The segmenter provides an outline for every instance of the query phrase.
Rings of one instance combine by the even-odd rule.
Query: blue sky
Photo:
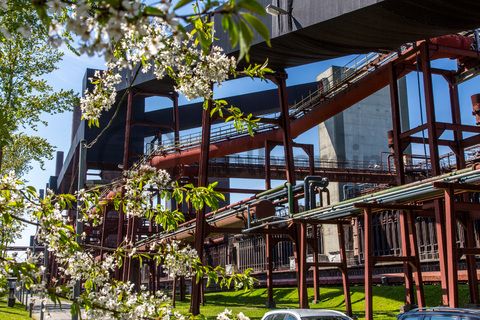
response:
[[[84,56],[79,57],[65,49],[65,55],[63,61],[58,65],[59,69],[45,78],[56,89],[71,89],[80,94],[85,68],[103,68],[103,59],[97,57],[91,58]],[[71,134],[71,112],[57,115],[43,115],[43,119],[47,121],[48,125],[44,127],[40,126],[36,134],[44,137],[60,151],[68,152]],[[332,65],[345,65],[352,57],[344,57],[336,59],[311,64],[290,69],[287,84],[292,85],[314,81],[317,75]],[[237,79],[226,84],[217,90],[217,96],[226,96],[257,91],[274,88],[273,84],[247,79]],[[474,119],[471,115],[471,106],[470,95],[480,92],[480,82],[477,77],[462,84],[459,88],[463,123],[474,125]],[[442,78],[434,76],[435,101],[437,110],[436,114],[438,121],[449,121],[450,117],[448,88]],[[416,73],[412,73],[407,76],[407,87],[409,103],[410,125],[412,127],[420,124],[420,111]],[[49,176],[55,173],[55,160],[46,162],[45,171],[35,164],[33,170],[25,177],[30,184],[38,188],[44,188]],[[318,156],[318,135],[315,128],[310,130],[297,139],[298,142],[306,142],[316,144],[316,152]],[[434,67],[453,68],[453,61],[444,59],[432,62]],[[261,179],[249,183],[248,188],[262,188],[264,183]],[[245,185],[245,181],[239,179],[231,185],[240,186]],[[414,152],[423,153],[423,148],[414,147]],[[25,244],[29,242],[26,237],[17,243]],[[247,195],[239,195],[232,198],[237,200]],[[31,233],[33,229],[28,229],[25,234]],[[424,103],[422,101],[424,113]]]

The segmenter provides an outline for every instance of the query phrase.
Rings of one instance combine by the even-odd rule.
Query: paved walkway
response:
[[[43,319],[60,320],[71,320],[72,318],[70,311],[71,302],[62,301],[61,305],[53,303],[54,302],[50,301],[46,303],[45,308],[44,315]],[[41,308],[40,303],[37,302],[33,307],[32,318],[36,320],[41,320]]]

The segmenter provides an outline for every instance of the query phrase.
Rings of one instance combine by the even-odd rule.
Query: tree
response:
[[[4,14],[0,14],[0,173],[13,169],[20,175],[25,174],[30,168],[30,160],[39,161],[42,166],[44,158],[52,159],[53,148],[45,139],[18,133],[25,128],[36,129],[38,125],[44,123],[41,119],[42,113],[56,114],[70,109],[79,101],[72,91],[55,91],[42,77],[54,71],[63,54],[58,49],[51,45],[46,27],[31,8],[29,1],[18,0],[6,2]],[[8,166],[1,165],[8,160]]]
[[[204,98],[204,108],[212,108],[209,113],[233,122],[238,130],[248,130],[251,135],[258,120],[223,101],[214,101],[212,88],[232,77],[243,75],[262,78],[270,71],[266,64],[238,67],[238,60],[248,59],[248,50],[256,31],[268,41],[268,31],[256,16],[266,12],[256,0],[162,0],[150,6],[150,1],[134,0],[75,0],[11,0],[12,6],[4,6],[0,0],[0,14],[14,13],[19,4],[35,9],[43,27],[48,28],[51,42],[57,45],[62,42],[75,47],[82,53],[105,55],[108,68],[93,77],[94,90],[86,92],[81,102],[82,116],[91,125],[98,125],[101,113],[117,105],[131,89],[125,89],[123,97],[117,97],[116,85],[127,80],[131,86],[139,72],[153,72],[158,79],[169,77],[174,81],[179,92],[189,98]],[[166,295],[159,291],[152,294],[143,287],[136,293],[131,283],[111,279],[111,273],[121,266],[124,258],[153,261],[174,276],[195,276],[196,281],[204,277],[225,287],[252,288],[254,281],[248,270],[242,274],[228,274],[223,268],[204,265],[194,249],[174,241],[158,241],[147,248],[135,248],[128,242],[96,260],[94,254],[96,249],[82,244],[73,227],[63,212],[76,209],[85,223],[95,226],[102,224],[102,213],[106,205],[112,205],[127,217],[153,220],[166,231],[175,230],[183,219],[183,214],[152,201],[158,197],[164,200],[175,199],[178,204],[188,200],[197,212],[209,205],[214,211],[224,196],[213,189],[216,184],[200,187],[181,185],[171,179],[166,171],[143,165],[124,172],[123,178],[101,189],[97,187],[72,194],[54,194],[49,191],[44,199],[39,199],[35,189],[26,186],[11,173],[0,178],[0,221],[38,221],[38,241],[49,248],[59,266],[59,275],[64,282],[41,281],[45,271],[37,264],[38,257],[31,255],[27,261],[18,261],[12,257],[0,257],[0,278],[15,275],[44,298],[48,295],[57,302],[61,294],[73,298],[72,313],[78,313],[82,306],[90,319],[178,319],[197,318],[174,311]],[[222,48],[215,46],[213,16],[220,15],[223,29],[229,34],[232,47],[239,46],[240,52],[238,59],[226,55]],[[15,32],[25,33],[23,28],[32,21],[23,22],[13,19]],[[79,297],[73,296],[73,288],[77,282],[83,283],[84,292]],[[178,10],[187,5],[193,5],[192,14],[179,14]],[[219,315],[219,319],[230,319],[234,316],[227,311]],[[7,40],[10,33],[0,29]],[[236,319],[249,319],[240,313]],[[192,26],[188,30],[184,26],[187,22]],[[109,193],[108,199],[100,196]]]

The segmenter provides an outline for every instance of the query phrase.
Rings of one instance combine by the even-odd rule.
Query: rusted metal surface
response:
[[[199,167],[198,186],[207,186],[208,182],[208,172],[209,150],[210,140],[211,122],[210,111],[212,106],[212,102],[208,100],[208,105],[206,109],[203,110],[202,117],[202,136],[201,149],[199,161],[200,165]],[[194,245],[199,257],[203,257],[205,236],[205,208],[196,213],[195,234],[195,240]],[[196,277],[192,276],[192,284],[191,299],[190,312],[194,315],[198,315],[200,312],[200,307],[203,282],[201,278],[199,282],[196,281]]]
[[[373,320],[373,285],[372,278],[374,261],[373,252],[373,239],[372,218],[372,214],[370,208],[363,209],[364,233],[364,275],[365,297],[365,319],[369,320]]]
[[[392,124],[393,128],[392,133],[392,140],[394,155],[396,178],[397,184],[400,185],[405,183],[405,174],[403,158],[403,150],[400,136],[402,132],[401,127],[401,120],[398,89],[397,74],[396,69],[392,63],[390,66],[390,96],[391,104]]]
[[[350,292],[350,286],[348,272],[347,259],[344,229],[344,225],[338,223],[337,226],[339,244],[341,263],[340,269],[342,276],[342,284],[345,304],[346,310],[347,315],[352,316],[352,310]]]
[[[458,307],[458,270],[457,243],[456,245],[457,234],[456,236],[457,222],[455,214],[454,193],[452,189],[445,189],[445,218],[446,240],[447,263],[448,291],[448,306],[454,308]]]

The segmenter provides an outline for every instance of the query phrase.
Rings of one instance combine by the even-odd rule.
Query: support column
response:
[[[401,133],[401,120],[399,100],[398,87],[398,82],[396,70],[392,63],[390,66],[390,88],[391,110],[392,115],[393,137],[394,158],[396,173],[396,180],[398,185],[402,185],[405,184],[405,175],[403,157],[403,150],[401,141],[400,137]]]
[[[423,75],[424,89],[426,108],[428,139],[430,158],[430,162],[433,176],[437,176],[441,174],[439,159],[438,141],[434,102],[432,78],[430,61],[429,44],[424,42],[420,51],[421,57],[421,67]],[[435,216],[435,223],[436,227],[440,269],[442,290],[442,303],[446,305],[448,302],[448,283],[446,277],[448,268],[446,259],[447,255],[446,249],[444,245],[445,241],[445,230],[443,221],[443,217],[441,213],[441,205],[440,200],[434,200]]]
[[[466,255],[467,268],[468,280],[470,296],[470,303],[475,304],[479,304],[479,295],[478,284],[477,271],[476,260],[475,255]],[[466,231],[465,238],[465,247],[470,248],[474,248],[476,245],[474,230],[474,221],[469,214],[465,219],[465,223],[464,223]]]
[[[448,306],[452,308],[458,308],[458,278],[457,263],[458,261],[457,252],[456,235],[457,223],[455,215],[454,194],[453,189],[445,189],[445,210],[446,232],[446,245],[448,269],[447,277],[448,281]]]
[[[270,141],[265,141],[265,190],[267,190],[271,189],[271,175],[270,162],[271,144],[268,142]]]
[[[100,246],[101,246],[100,251],[100,261],[103,261],[104,250],[105,244],[105,233],[106,225],[107,211],[107,207],[103,207],[102,209],[103,213],[102,212],[103,221],[101,229],[101,233]]]
[[[151,293],[155,293],[157,289],[156,286],[156,262],[153,260],[152,259],[149,263],[149,279],[150,289]]]
[[[178,94],[177,92],[173,92],[171,96],[171,98],[173,102],[173,114],[174,134],[174,142],[176,146],[178,146],[179,140],[180,122],[179,113],[178,98]]]
[[[285,157],[286,173],[287,181],[293,185],[295,185],[295,172],[293,152],[293,140],[291,136],[290,124],[289,111],[288,99],[286,85],[287,74],[285,72],[281,73],[277,73],[275,76],[275,80],[278,87],[278,93],[279,97],[281,114],[280,121],[280,125],[282,129],[284,150]]]
[[[417,298],[417,307],[421,308],[425,307],[425,299],[424,294],[422,274],[420,260],[419,251],[417,245],[417,239],[415,221],[415,217],[412,211],[407,216],[408,228],[410,247],[410,254],[414,259],[415,268],[414,271],[415,286]]]
[[[348,270],[346,250],[344,230],[343,224],[337,224],[340,255],[342,266],[340,270],[342,275],[342,281],[344,297],[345,304],[346,310],[347,315],[352,316],[352,310],[351,303],[350,290],[348,274]]]
[[[318,227],[315,223],[312,227],[313,239],[312,244],[314,257],[313,255],[313,259],[314,264],[313,275],[314,298],[313,303],[316,304],[318,303],[320,298],[319,287],[319,276],[318,267],[319,269],[318,262],[318,256],[319,252],[318,245]]]
[[[210,113],[212,102],[208,100],[208,105],[206,109],[203,110],[202,117],[202,137],[199,163],[198,186],[207,186],[208,182],[208,172],[209,152],[210,142],[211,122]],[[205,207],[199,213],[198,211],[196,216],[195,237],[195,248],[199,257],[203,260],[205,232]],[[197,284],[195,275],[192,278],[192,287],[190,311],[194,316],[200,314],[200,307],[203,282],[201,278]]]
[[[401,238],[401,242],[402,256],[407,257],[411,256],[409,239],[407,235],[408,233],[407,228],[408,230],[407,214],[404,210],[400,210],[399,215],[399,223]],[[405,304],[410,306],[414,304],[414,292],[412,272],[412,268],[409,262],[403,262],[405,282]]]
[[[373,262],[373,238],[372,221],[372,217],[371,208],[365,208],[364,211],[364,274],[365,296],[365,320],[373,320],[373,287],[372,276],[374,263]]]
[[[185,301],[185,294],[186,296],[185,289],[185,277],[183,276],[180,277],[179,286],[180,286],[179,291],[179,301]]]
[[[288,100],[286,85],[287,74],[284,72],[280,73],[276,73],[273,79],[277,85],[281,111],[280,126],[282,129],[287,181],[291,184],[292,188],[296,184],[295,175],[295,170],[293,152],[293,141],[290,129],[290,122]],[[296,225],[296,241],[295,245],[297,253],[297,276],[299,292],[299,302],[301,308],[308,308],[308,300],[306,274],[306,230],[302,231],[304,227]],[[297,212],[297,203],[294,199],[293,208],[289,208],[291,212]]]
[[[126,121],[125,130],[124,146],[123,159],[123,169],[128,171],[128,166],[130,143],[131,122],[132,114],[133,96],[133,92],[130,90],[128,94],[127,101]],[[123,231],[124,227],[124,213],[121,205],[118,212],[119,220],[118,218],[117,235],[117,247],[120,247],[123,241],[124,235]],[[120,279],[121,268],[117,268],[115,274],[117,279]]]
[[[273,296],[273,265],[272,248],[273,250],[272,236],[269,232],[265,238],[266,257],[267,265],[266,281],[267,289],[267,298],[266,307],[269,308],[275,308],[276,305]]]
[[[426,108],[427,124],[428,138],[432,175],[435,176],[440,175],[441,171],[440,170],[439,156],[436,118],[435,113],[433,89],[430,59],[429,47],[428,43],[424,43],[421,50],[421,67],[423,75],[424,89]]]
[[[308,271],[306,259],[307,253],[307,227],[306,223],[300,223],[297,229],[298,234],[297,240],[299,243],[298,269],[299,285],[299,304],[300,308],[309,308],[307,286],[306,280],[307,276],[307,271]]]
[[[458,89],[457,85],[453,82],[454,80],[453,78],[448,81],[449,88],[450,102],[452,118],[452,123],[461,125],[461,118],[460,107],[459,102]],[[463,140],[463,136],[462,131],[457,130],[453,131],[455,146],[454,152],[456,156],[456,168],[461,169],[465,168],[465,159],[464,150],[461,145],[461,141]]]

